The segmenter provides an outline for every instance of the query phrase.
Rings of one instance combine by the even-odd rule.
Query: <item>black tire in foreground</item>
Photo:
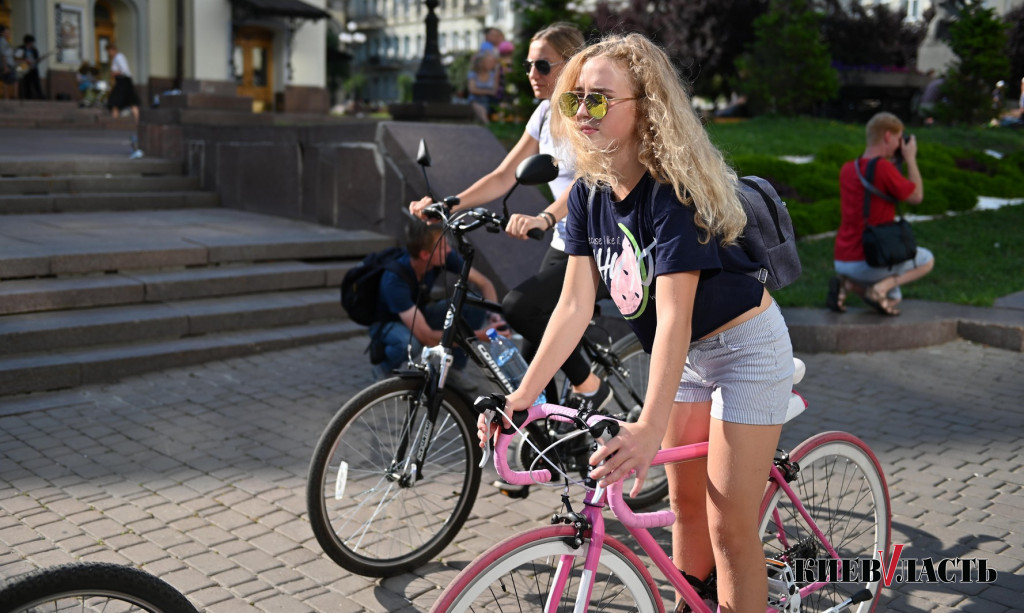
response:
[[[134,567],[104,563],[73,563],[39,570],[0,585],[0,611],[7,613],[25,613],[41,611],[88,610],[110,610],[108,606],[118,611],[144,611],[150,613],[198,613],[186,597],[161,579]]]

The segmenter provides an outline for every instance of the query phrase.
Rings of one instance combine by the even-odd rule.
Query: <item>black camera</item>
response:
[[[893,157],[893,161],[896,166],[899,167],[903,164],[903,144],[908,143],[911,138],[911,133],[904,132],[900,146],[895,152]]]

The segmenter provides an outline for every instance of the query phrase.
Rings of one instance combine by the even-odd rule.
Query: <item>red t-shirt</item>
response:
[[[865,224],[863,211],[865,188],[861,183],[853,166],[854,160],[843,165],[840,172],[841,221],[835,242],[834,259],[840,261],[861,261],[865,259],[862,243],[862,236]],[[909,197],[916,187],[914,183],[902,175],[892,163],[884,158],[880,158],[875,167],[873,185],[880,191],[902,201]],[[872,195],[870,205],[869,224],[876,225],[892,222],[895,217],[895,205]],[[860,164],[861,173],[866,175],[869,158],[857,158],[856,162]]]

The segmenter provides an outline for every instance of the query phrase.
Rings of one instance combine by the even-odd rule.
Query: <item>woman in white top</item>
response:
[[[574,180],[574,166],[570,147],[555,144],[550,133],[550,96],[564,65],[584,44],[583,35],[575,25],[564,23],[556,23],[536,33],[530,41],[527,59],[524,63],[536,98],[542,100],[529,120],[521,138],[497,168],[457,195],[458,203],[451,208],[458,210],[480,206],[499,198],[515,183],[515,169],[525,158],[538,153],[549,153],[559,160],[559,176],[548,184],[557,199],[537,215],[513,214],[505,231],[513,237],[525,239],[528,231],[535,228],[553,231],[553,237],[537,274],[509,292],[503,302],[506,320],[524,339],[524,353],[528,360],[533,356],[560,295],[568,260],[564,250],[565,217],[567,213],[567,197]],[[600,409],[612,397],[609,386],[592,373],[588,364],[577,348],[561,367],[573,387],[573,395],[567,404],[574,405],[585,403]],[[432,202],[430,197],[410,203],[410,212],[422,217],[422,210]]]
[[[107,103],[107,107],[115,118],[119,116],[122,109],[129,108],[135,121],[139,121],[139,111],[140,101],[134,86],[126,56],[118,51],[116,44],[112,42],[107,45],[108,55],[113,57],[110,67],[111,73],[115,81]]]

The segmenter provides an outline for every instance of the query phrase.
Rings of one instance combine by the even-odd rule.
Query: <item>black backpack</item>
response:
[[[411,279],[406,269],[398,264],[398,258],[405,252],[402,248],[392,247],[367,255],[360,264],[346,272],[340,287],[341,304],[352,321],[367,327],[376,321],[380,281],[385,270],[390,270],[398,275],[412,287],[416,286],[416,279]]]

